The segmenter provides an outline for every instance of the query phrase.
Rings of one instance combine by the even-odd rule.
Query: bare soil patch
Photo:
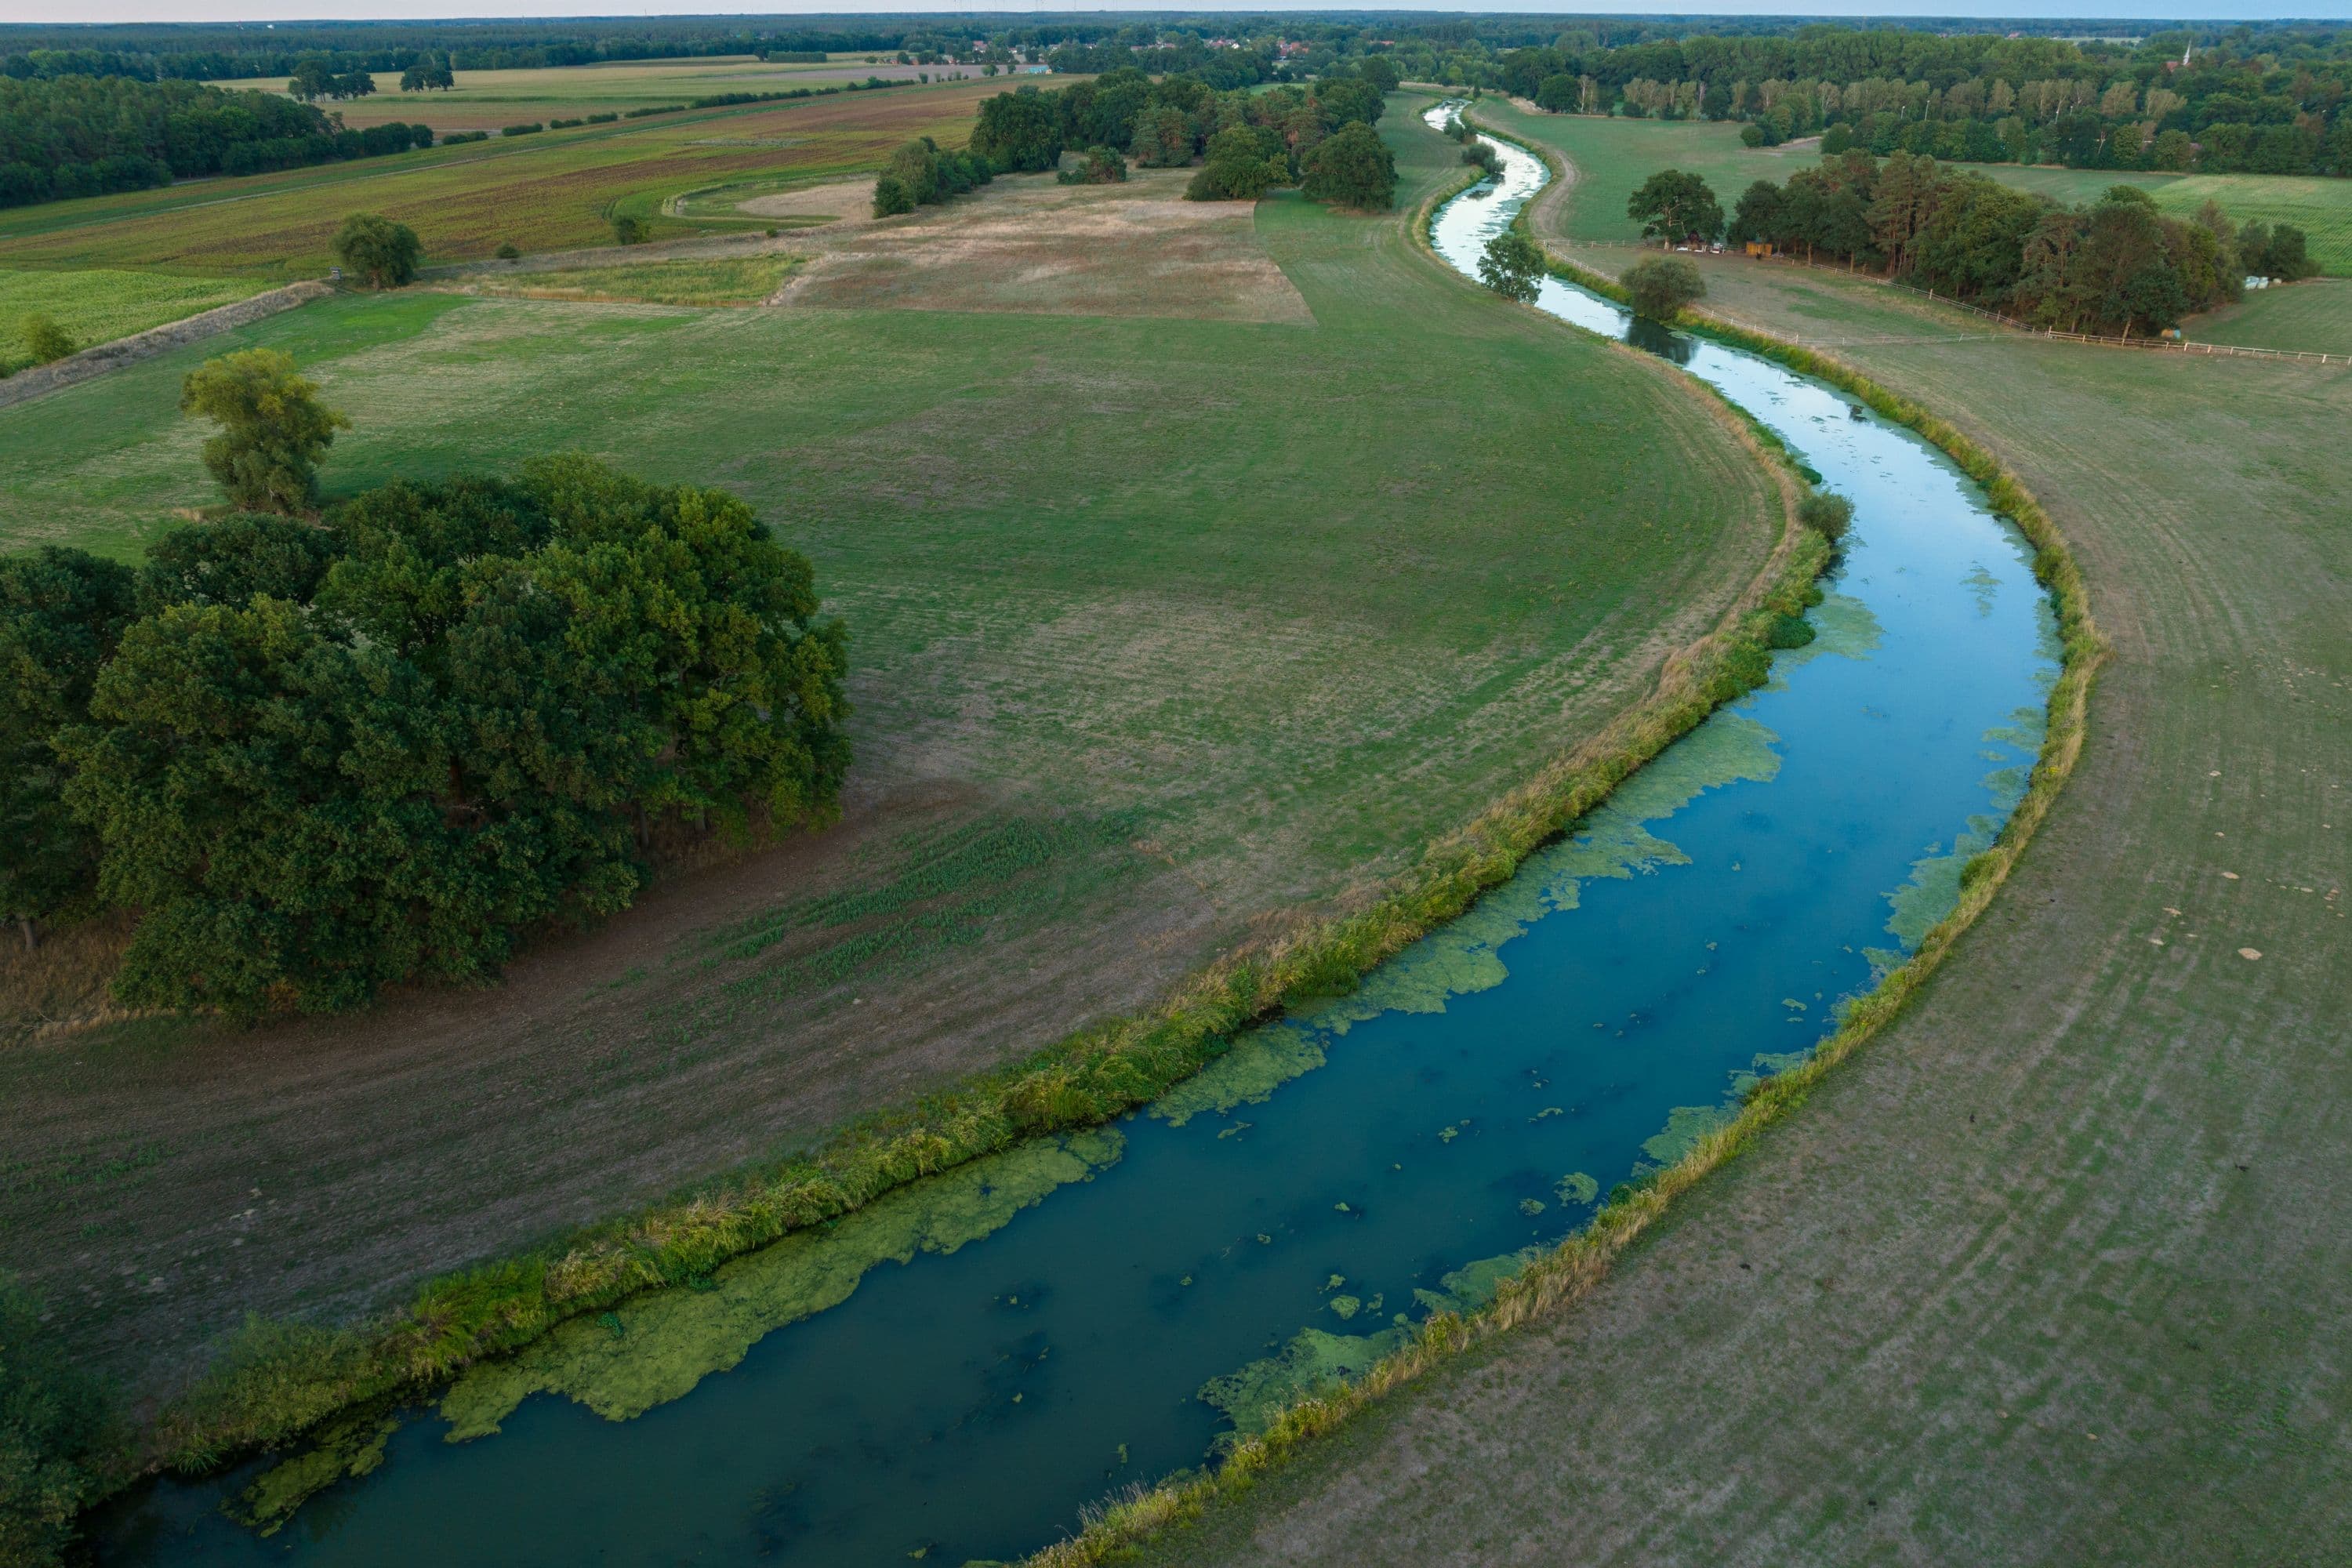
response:
[[[848,221],[861,226],[870,223],[874,180],[863,177],[750,198],[736,205],[739,210],[750,216],[766,217],[820,217]]]
[[[1185,171],[1137,170],[1124,185],[1064,186],[1040,175],[1009,178],[937,210],[793,238],[813,259],[773,302],[799,308],[917,310],[1167,317],[1307,324],[1314,320],[1303,299],[1267,253],[1255,233],[1253,204],[1184,202]]]

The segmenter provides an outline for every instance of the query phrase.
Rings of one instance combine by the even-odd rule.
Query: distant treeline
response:
[[[1851,150],[1793,174],[1784,185],[1757,181],[1741,195],[1727,227],[1732,242],[1769,241],[1787,249],[1851,261],[2037,325],[2069,331],[2154,334],[2189,314],[2236,300],[2247,272],[2292,279],[2311,274],[2304,234],[2289,226],[2235,227],[2211,201],[2189,222],[2160,215],[2145,191],[2118,185],[2091,205],[2070,208],[1972,172],[1947,169],[1929,157],[1895,153],[1883,163]],[[1685,207],[1712,213],[1711,199]],[[1711,237],[1711,218],[1702,217],[1697,226]]]
[[[1503,57],[1501,86],[1557,111],[1745,121],[1750,145],[1824,132],[1828,152],[1858,146],[1880,156],[1898,152],[1976,162],[2056,163],[2077,168],[2352,175],[2352,30],[2301,35],[2284,51],[2275,37],[2233,35],[2202,46],[2188,32],[2159,34],[2133,47],[2076,44],[2051,37],[1943,37],[1905,30],[1808,27],[1789,37],[1686,37],[1612,48],[1533,47]]]
[[[68,76],[50,79],[0,79],[0,207],[167,184],[176,178],[245,174],[399,152],[432,144],[428,127],[394,122],[362,130],[341,129],[317,108],[272,93],[232,92],[188,82]]]

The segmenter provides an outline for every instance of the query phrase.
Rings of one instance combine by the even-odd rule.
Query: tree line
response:
[[[2227,37],[2203,44],[2189,32],[2162,33],[2135,47],[2082,45],[2050,37],[1940,37],[1899,28],[1848,29],[1820,26],[1777,37],[1696,37],[1610,48],[1534,47],[1507,55],[1499,65],[1505,87],[1552,111],[1744,121],[1743,139],[1758,146],[1820,132],[1830,153],[1855,146],[1882,156],[1899,152],[1972,162],[2053,163],[2079,168],[2352,176],[2352,31],[2311,34],[2284,58],[2271,38]]]
[[[121,77],[65,76],[50,79],[0,79],[0,207],[168,184],[177,178],[245,174],[402,152],[433,143],[429,127],[394,122],[361,130],[343,129],[315,107],[270,93],[226,90],[184,81],[149,82]]]
[[[311,467],[343,423],[282,353],[254,349],[209,363],[187,377],[182,406],[218,424],[204,455],[236,509],[158,538],[138,568],[56,545],[0,558],[1,893],[31,942],[39,924],[120,908],[138,917],[114,989],[125,1005],[257,1013],[347,1009],[399,983],[492,976],[529,931],[625,908],[662,853],[716,831],[742,836],[827,818],[847,764],[845,630],[819,615],[813,571],[738,499],[715,488],[649,485],[582,456],[534,459],[515,474],[388,483],[316,510]]]
[[[1281,85],[1264,91],[1218,90],[1198,78],[1180,75],[1155,79],[1130,67],[1052,91],[1028,87],[991,98],[981,106],[970,149],[1004,172],[1050,170],[1070,147],[1121,152],[1145,167],[1181,168],[1201,163],[1185,194],[1192,200],[1255,199],[1273,187],[1300,185],[1310,197],[1360,210],[1382,210],[1394,203],[1394,159],[1374,129],[1395,80],[1383,60],[1362,70],[1319,79],[1309,86]]]
[[[1784,184],[1757,180],[1743,193],[1728,218],[1701,176],[1670,169],[1654,175],[1629,198],[1628,210],[1650,236],[1670,242],[1726,237],[1733,243],[1767,242],[1785,250],[1841,260],[2038,325],[2069,331],[2149,335],[2173,326],[2184,317],[2238,299],[2246,273],[2292,279],[2313,273],[2304,234],[2291,226],[2233,225],[2212,201],[2187,222],[2159,213],[2146,191],[2120,184],[2087,205],[2070,206],[1918,155],[1897,153],[1883,162],[1850,150],[1793,174]]]

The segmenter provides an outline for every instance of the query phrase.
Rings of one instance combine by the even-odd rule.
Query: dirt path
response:
[[[1737,1163],[1706,1183],[1585,1305],[1412,1391],[1158,1554],[1157,1562],[1330,1563],[2313,1563],[2334,1560],[2352,1510],[2352,1215],[2339,1180],[2352,1146],[2352,546],[2336,501],[2352,484],[2352,374],[2306,367],[1975,343],[1855,348],[1848,358],[1952,417],[2018,468],[2073,541],[2116,653],[2095,694],[2093,733],[2075,777],[2006,889],[1910,1015]],[[1710,298],[1785,331],[1890,331],[1910,319],[1876,290],[1714,261]]]

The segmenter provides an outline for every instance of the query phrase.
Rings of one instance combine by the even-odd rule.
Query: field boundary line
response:
[[[324,281],[310,279],[284,286],[84,350],[50,363],[31,367],[0,382],[0,408],[19,405],[175,348],[247,325],[331,294],[335,290]]]
[[[2110,649],[2093,620],[2078,567],[2063,535],[2020,479],[1958,428],[1837,360],[1727,322],[1717,334],[1796,371],[1829,381],[1942,449],[1985,489],[1995,510],[2011,520],[2036,548],[2035,572],[2056,603],[2063,647],[2061,676],[2049,695],[2049,726],[2025,794],[1990,848],[1967,862],[1957,908],[1926,934],[1912,954],[1845,1010],[1840,1027],[1801,1065],[1755,1084],[1735,1120],[1701,1138],[1679,1162],[1598,1212],[1587,1227],[1503,1283],[1489,1304],[1470,1313],[1434,1313],[1359,1381],[1296,1403],[1276,1415],[1264,1433],[1237,1441],[1218,1468],[1181,1482],[1138,1488],[1087,1510],[1082,1531],[1024,1559],[1024,1568],[1089,1568],[1126,1560],[1139,1548],[1198,1521],[1212,1507],[1238,1500],[1266,1476],[1321,1449],[1320,1442],[1404,1385],[1528,1322],[1553,1317],[1574,1307],[1603,1281],[1619,1258],[1705,1177],[1754,1146],[1766,1130],[1805,1103],[1813,1087],[1900,1017],[1991,900],[2072,774],[2086,735],[2090,689]],[[1614,296],[1622,289],[1550,252],[1545,253],[1559,274]],[[1528,148],[1555,168],[1553,149]]]

